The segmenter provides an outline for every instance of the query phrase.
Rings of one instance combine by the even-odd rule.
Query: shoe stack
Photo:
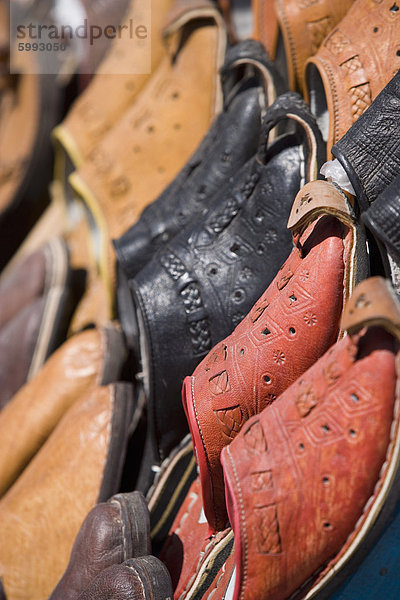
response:
[[[400,4],[393,0],[150,0],[79,2],[90,23],[106,22],[112,12],[127,30],[145,4],[151,11],[151,69],[135,75],[135,55],[129,42],[95,46],[87,61],[98,66],[90,77],[84,60],[67,84],[58,76],[32,74],[31,64],[14,76],[7,69],[9,41],[8,3],[0,2],[1,73],[0,78],[0,572],[0,600],[381,600],[400,598]],[[47,8],[55,16],[57,2],[49,0]],[[26,52],[27,63],[37,55]]]

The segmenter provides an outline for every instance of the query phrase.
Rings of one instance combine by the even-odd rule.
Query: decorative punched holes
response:
[[[376,33],[380,30],[379,29],[378,27],[374,27],[373,30],[374,33]]]
[[[323,485],[325,486],[329,486],[330,484],[330,478],[326,476],[325,475],[322,479]]]
[[[240,245],[236,242],[231,246],[230,251],[235,254],[239,254],[240,249]]]
[[[270,376],[266,375],[264,375],[263,380],[267,385],[271,384],[272,381]]]
[[[260,244],[258,245],[260,246],[258,246],[256,251],[258,255],[262,255],[265,251],[266,248],[264,244],[262,243]]]
[[[290,327],[289,329],[289,333],[292,337],[293,336],[296,334],[296,331],[294,327]]]
[[[331,430],[328,424],[324,424],[322,425],[322,429],[325,433],[329,433]]]
[[[244,356],[245,352],[245,350],[243,347],[240,351],[240,356]]]
[[[393,13],[397,13],[399,11],[399,7],[396,2],[390,7],[390,11]]]
[[[210,264],[207,268],[207,274],[212,277],[215,277],[218,273],[218,269],[217,265],[213,264]]]
[[[328,522],[324,522],[323,524],[323,528],[326,530],[331,530],[332,528],[332,524]]]
[[[305,450],[305,447],[303,443],[301,441],[298,445],[299,450],[302,452]]]
[[[255,218],[254,218],[257,223],[262,224],[264,220],[264,213],[262,211],[258,211],[255,216]]]
[[[154,133],[155,129],[153,125],[151,125],[147,127],[148,134],[149,133]]]
[[[172,97],[171,95],[172,99],[177,100],[180,96],[179,92],[175,91],[172,95]]]
[[[267,327],[261,332],[263,334],[261,335],[267,336],[271,334],[271,332]]]
[[[354,393],[352,393],[351,396],[350,396],[353,403],[359,403],[360,400],[358,396]]]
[[[357,432],[353,429],[350,429],[349,431],[350,437],[352,437],[354,440],[357,436]]]
[[[240,289],[236,289],[238,290],[235,290],[232,296],[232,300],[237,303],[241,302],[244,298],[245,297],[245,293],[244,290]]]
[[[293,292],[289,297],[290,302],[291,304],[297,301],[297,298]]]

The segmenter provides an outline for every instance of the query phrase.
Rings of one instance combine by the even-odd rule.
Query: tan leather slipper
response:
[[[214,115],[221,107],[222,95],[218,80],[218,71],[224,59],[227,41],[225,25],[217,8],[207,0],[191,0],[175,4],[162,31],[169,51],[137,100],[105,138],[82,168],[70,177],[70,184],[87,205],[92,227],[99,239],[96,245],[96,255],[102,275],[112,294],[115,256],[110,240],[120,237],[125,230],[134,223],[146,205],[154,200],[181,168],[195,149],[206,132]]]
[[[117,44],[112,44],[109,52],[100,65],[96,75],[88,87],[75,102],[64,121],[54,129],[53,136],[56,143],[56,176],[60,176],[60,180],[65,183],[65,161],[70,160],[74,168],[79,168],[95,149],[97,145],[104,136],[123,115],[143,88],[152,74],[135,74],[135,54],[131,48],[131,39],[122,37]],[[165,53],[161,32],[162,24],[173,0],[152,0],[151,13],[151,73],[156,70]],[[137,0],[131,0],[122,26],[128,26],[131,21],[137,22],[138,4]]]
[[[330,157],[331,148],[363,113],[400,68],[400,6],[392,0],[356,0],[346,15],[324,41],[317,54],[307,61],[305,75],[305,92],[313,113],[317,116],[324,138],[327,142],[328,157]]]
[[[43,600],[48,597],[66,568],[75,538],[86,515],[95,504],[106,500],[118,490],[126,448],[128,433],[133,407],[131,386],[127,384],[116,384],[105,387],[97,387],[82,395],[64,416],[48,440],[0,502],[0,575],[8,600]]]
[[[0,496],[4,494],[15,481],[29,462],[40,449],[66,412],[82,395],[96,386],[105,385],[117,381],[125,355],[122,335],[117,328],[110,326],[106,329],[85,331],[64,343],[49,359],[34,379],[23,387],[0,413]]]

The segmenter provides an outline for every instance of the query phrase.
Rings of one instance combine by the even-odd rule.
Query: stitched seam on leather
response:
[[[124,560],[122,561],[126,561],[129,557],[127,556],[126,531],[126,523],[124,518],[123,517],[123,511],[121,503],[119,500],[115,499],[115,502],[118,504],[120,515],[122,525],[123,545],[123,554]]]
[[[244,597],[247,579],[248,559],[248,540],[245,521],[245,515],[243,499],[240,483],[237,472],[233,457],[230,450],[230,446],[227,446],[227,452],[230,459],[231,464],[233,473],[235,478],[237,489],[239,497],[240,509],[240,516],[242,524],[242,530],[244,545],[244,565],[240,596],[241,600],[244,600]]]
[[[218,578],[214,588],[208,597],[208,600],[210,600],[214,595],[217,591],[217,589],[226,571],[226,567],[227,561],[224,561],[226,562],[222,565],[221,570],[222,571],[219,577]]]
[[[284,8],[282,4],[282,0],[279,0],[279,5],[282,15],[282,19],[285,25],[286,31],[288,38],[290,48],[292,63],[293,61],[293,72],[294,78],[296,83],[298,76],[298,65],[296,52],[295,45],[292,33],[290,28],[288,19]]]
[[[143,594],[143,598],[145,598],[147,597],[146,590],[139,571],[131,565],[127,564],[125,564],[124,567],[128,569],[134,573],[136,577],[136,581],[139,581]]]
[[[330,65],[324,58],[318,58],[325,67],[329,82],[334,111],[334,138],[332,141],[332,145],[338,140],[339,136],[339,115],[338,96],[335,81],[334,75]]]
[[[206,459],[210,478],[210,482],[212,493],[213,491],[213,486],[212,479],[210,475],[211,471],[211,468],[205,442],[200,424],[197,411],[194,392],[194,375],[191,378],[191,388],[192,400],[195,413],[196,417],[196,421],[201,438]],[[217,515],[217,508],[215,504],[214,498],[214,494],[212,494],[212,499],[214,514]]]
[[[185,587],[182,594],[181,593],[180,599],[184,597],[183,595],[188,591],[188,589],[196,578],[197,575],[203,562],[203,559],[207,553],[210,547],[214,546],[214,539],[210,539],[212,540],[205,546],[203,552],[201,553],[200,551],[199,559],[196,565],[195,570],[192,576]]]
[[[118,497],[113,497],[109,502],[110,504],[115,505],[118,507],[120,519],[122,525],[123,545],[123,560],[120,562],[125,562],[129,557],[127,556],[126,547],[126,534],[125,536],[126,530],[125,525],[122,513],[122,506],[120,501]]]

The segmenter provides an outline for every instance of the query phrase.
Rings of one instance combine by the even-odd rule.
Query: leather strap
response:
[[[332,31],[324,41],[317,54],[307,62],[306,69],[307,97],[311,102],[312,109],[318,113],[323,111],[324,93],[326,98],[326,108],[329,115],[329,125],[327,133],[328,151],[346,132],[371,104],[400,66],[400,58],[396,50],[400,47],[400,11],[396,10],[397,4],[390,0],[356,0],[342,21]]]
[[[351,226],[354,222],[354,213],[347,197],[338,187],[331,183],[323,181],[314,181],[305,185],[295,198],[288,222],[288,227],[293,234],[300,235],[306,228],[313,221],[319,216],[325,214],[330,214],[337,218],[348,226]]]
[[[262,164],[266,164],[268,155],[268,144],[270,135],[273,128],[282,121],[287,119],[295,121],[299,126],[304,138],[305,168],[305,181],[311,181],[317,179],[319,170],[319,166],[323,161],[323,153],[324,146],[320,131],[316,121],[310,112],[308,107],[299,94],[291,91],[281,95],[267,113],[264,123],[258,153],[258,159]]]
[[[400,70],[378,96],[370,107],[332,149],[332,154],[340,161],[346,172],[356,193],[357,198],[361,211],[365,211],[397,176],[400,171],[400,145],[398,141],[398,133],[400,129]]]
[[[360,283],[349,300],[345,308],[342,321],[342,329],[346,330],[350,334],[355,334],[365,327],[378,326],[383,327],[395,336],[400,340],[400,309],[392,287],[388,281],[380,277],[372,277]]]
[[[218,25],[222,25],[224,27],[222,17],[215,5],[209,0],[176,0],[173,6],[169,12],[164,22],[163,33],[164,38],[174,34],[186,24],[193,19],[206,18],[211,18],[215,20]]]
[[[279,73],[266,52],[262,44],[254,40],[247,40],[231,47],[226,54],[225,62],[220,71],[221,77],[221,82],[225,104],[230,97],[232,88],[232,80],[236,68],[242,65],[252,65],[260,74],[264,82],[267,103],[265,104],[269,107],[284,90],[284,83]]]

